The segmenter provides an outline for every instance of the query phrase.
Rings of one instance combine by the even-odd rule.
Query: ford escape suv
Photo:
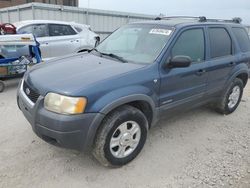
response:
[[[53,60],[47,64],[36,65],[26,73],[19,85],[17,97],[18,105],[24,115],[32,126],[33,131],[40,137],[46,141],[67,148],[92,152],[97,159],[105,166],[122,166],[134,159],[141,151],[146,140],[148,131],[161,117],[166,117],[181,110],[185,110],[206,104],[212,104],[217,111],[223,114],[229,114],[235,111],[241,101],[243,90],[248,81],[250,56],[250,43],[246,30],[240,23],[240,19],[228,20],[211,20],[204,17],[193,18],[180,17],[176,18],[163,18],[146,22],[134,23],[121,27],[95,48],[83,53]]]

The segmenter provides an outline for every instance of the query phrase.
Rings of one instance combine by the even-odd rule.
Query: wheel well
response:
[[[236,77],[242,80],[245,88],[246,85],[248,80],[248,74],[244,73],[240,74]]]
[[[149,103],[148,103],[144,101],[135,101],[128,103],[125,105],[129,105],[134,107],[138,109],[144,114],[147,119],[149,124],[149,128],[150,128],[153,118],[153,111]]]
[[[107,113],[106,115],[111,113],[115,111],[118,107],[119,108],[124,105],[129,105],[134,107],[138,109],[144,114],[148,121],[149,127],[150,129],[153,118],[153,111],[151,106],[148,102],[144,101],[135,101],[131,102],[125,103],[119,106],[118,106]]]

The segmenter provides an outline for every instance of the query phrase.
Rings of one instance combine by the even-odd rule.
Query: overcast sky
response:
[[[110,10],[113,10],[129,12],[149,14],[158,15],[162,13],[168,16],[177,15],[181,15],[200,16],[202,15],[213,18],[226,18],[241,17],[245,23],[250,24],[250,0],[205,0],[207,1],[201,0],[122,0],[124,1],[118,0],[89,0],[90,9],[91,8]],[[80,7],[88,7],[88,0],[79,0],[80,3]]]

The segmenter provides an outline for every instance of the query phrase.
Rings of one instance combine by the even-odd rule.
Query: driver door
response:
[[[177,38],[172,44],[168,52],[167,57],[167,61],[176,56],[180,55],[184,56],[188,56],[192,59],[192,63],[189,67],[181,68],[160,68],[161,79],[160,94],[160,98],[159,102],[162,109],[168,109],[186,104],[201,101],[203,97],[206,90],[208,76],[206,70],[207,64],[205,54],[206,49],[205,44],[205,35],[204,28],[200,27],[196,27],[198,28],[193,28],[182,30],[176,38]]]

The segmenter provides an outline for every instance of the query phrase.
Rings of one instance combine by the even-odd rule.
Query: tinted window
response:
[[[241,28],[233,28],[233,31],[237,39],[239,45],[242,51],[245,52],[250,51],[250,42],[249,38],[245,29]]]
[[[68,25],[54,24],[50,24],[49,26],[49,30],[50,36],[59,36],[70,35],[74,35],[77,33],[71,28],[72,27]]]
[[[209,28],[210,46],[210,52],[211,58],[215,58],[220,57],[227,56],[232,54],[232,42],[230,37],[226,29],[222,28]]]
[[[192,60],[194,62],[200,62],[204,60],[205,59],[204,34],[202,29],[190,29],[192,30],[188,30],[182,33],[175,44],[172,50],[172,57],[180,55],[185,56],[189,56]]]
[[[28,34],[33,33],[33,26],[31,25],[29,26],[23,27],[20,29],[19,29],[18,33],[21,34]]]
[[[48,32],[47,27],[45,24],[36,24],[38,25],[33,25],[33,34],[37,37],[43,37],[48,36]]]
[[[45,24],[34,24],[36,25],[31,25],[24,27],[20,29],[19,29],[18,33],[24,34],[25,33],[30,33],[34,34],[35,37],[43,37],[48,36],[48,32],[47,27]]]

